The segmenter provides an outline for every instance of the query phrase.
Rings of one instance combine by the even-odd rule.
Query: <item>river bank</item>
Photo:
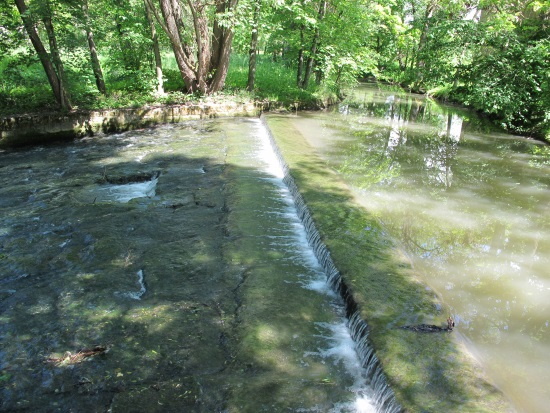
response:
[[[120,133],[125,131],[143,128],[159,124],[176,123],[194,119],[201,119],[228,116],[257,116],[271,105],[257,102],[216,101],[208,102],[200,103],[190,103],[184,104],[101,110],[72,111],[67,113],[54,112],[50,113],[39,113],[8,116],[0,118],[0,148],[5,147],[21,146],[74,139],[102,134]]]
[[[168,123],[177,123],[189,120],[242,116],[255,117],[266,111],[315,110],[325,108],[336,103],[335,97],[331,95],[320,99],[304,101],[286,102],[271,100],[262,100],[232,96],[206,97],[176,104],[157,104],[135,107],[103,109],[75,110],[68,112],[53,111],[37,112],[0,116],[0,149],[5,148],[49,143],[99,135],[118,133]]]
[[[177,104],[149,105],[138,107],[89,110],[76,110],[65,113],[61,112],[38,112],[0,116],[0,148],[13,147],[76,139],[88,136],[117,133],[167,123],[176,123],[188,120],[233,116],[259,116],[262,112],[275,111],[315,110],[327,108],[337,103],[336,96],[328,95],[321,99],[303,102],[297,101],[292,103],[277,101],[217,97],[200,99],[195,101]],[[550,134],[539,133],[532,137],[546,143],[550,142]],[[397,87],[387,84],[381,87],[394,88]],[[484,119],[483,113],[478,112],[479,117]],[[458,102],[460,108],[467,109]],[[441,100],[445,101],[447,97],[443,96]],[[495,123],[487,118],[487,122]]]

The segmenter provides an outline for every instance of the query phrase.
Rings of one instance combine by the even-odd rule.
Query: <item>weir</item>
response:
[[[283,172],[283,181],[293,199],[297,214],[305,229],[307,242],[326,275],[328,284],[344,301],[347,323],[347,327],[355,344],[356,352],[365,371],[366,384],[371,387],[373,393],[370,401],[374,406],[377,412],[384,413],[396,413],[403,410],[396,400],[392,390],[387,383],[384,373],[376,356],[375,351],[369,340],[369,328],[366,321],[362,319],[358,311],[357,306],[333,261],[327,248],[322,241],[308,208],[290,172],[290,168],[284,159],[272,133],[266,122],[264,114],[260,119],[263,127],[266,132],[271,146]]]
[[[3,349],[0,360],[4,382],[0,392],[1,410],[55,411],[61,406],[67,410],[92,411],[103,405],[114,412],[127,411],[138,405],[145,411],[312,411],[342,413],[391,413],[400,411],[369,346],[367,325],[357,315],[329,255],[323,245],[304,204],[278,156],[266,128],[259,119],[235,119],[167,126],[100,139],[92,138],[70,144],[4,153],[0,177],[2,188],[0,209],[5,219],[0,230],[0,306],[4,321],[0,330]],[[128,202],[102,197],[98,189],[140,183],[151,185],[155,192],[143,191]],[[101,345],[110,351],[67,364],[55,361]]]

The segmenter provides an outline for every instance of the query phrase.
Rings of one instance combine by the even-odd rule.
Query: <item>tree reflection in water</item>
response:
[[[360,88],[356,95],[339,108],[339,113],[305,115],[294,119],[294,124],[327,161],[328,165],[338,171],[356,192],[359,201],[382,222],[386,230],[407,252],[426,282],[452,308],[458,330],[466,336],[474,352],[478,355],[497,384],[525,411],[542,411],[550,400],[546,384],[550,378],[550,361],[547,356],[550,349],[550,216],[548,209],[550,202],[550,151],[546,145],[493,130],[472,114],[456,108],[440,105],[422,96],[382,91],[371,88]]]

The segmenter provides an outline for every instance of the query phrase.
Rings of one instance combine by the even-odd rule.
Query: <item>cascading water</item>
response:
[[[346,286],[342,283],[340,275],[330,256],[327,248],[323,244],[306,205],[297,188],[286,164],[267,126],[263,119],[264,137],[268,142],[269,148],[264,150],[269,150],[274,158],[271,164],[272,174],[279,177],[284,188],[290,194],[293,208],[301,225],[298,231],[303,231],[304,242],[314,256],[315,264],[321,267],[326,277],[325,283],[342,297],[345,304],[347,337],[354,343],[355,351],[355,357],[359,357],[359,363],[362,367],[361,371],[355,374],[363,380],[361,391],[356,388],[357,399],[355,408],[360,411],[398,412],[400,408],[395,399],[392,391],[387,384],[373,349],[368,340],[368,327],[364,320],[359,316],[354,303],[347,292]],[[332,327],[333,340],[343,339],[344,335]],[[344,353],[341,340],[339,344],[335,344],[336,349],[340,348],[340,356]],[[364,396],[368,394],[368,399]],[[364,406],[368,404],[368,409]]]
[[[310,213],[301,195],[263,115],[261,119],[263,130],[259,132],[260,138],[268,140],[268,148],[264,148],[264,151],[271,151],[266,156],[273,156],[274,158],[270,165],[271,173],[281,179],[281,183],[291,196],[291,201],[301,225],[297,231],[304,230],[304,237],[311,252],[314,256],[316,265],[320,265],[326,277],[326,284],[341,297],[344,302],[346,316],[345,331],[336,332],[332,327],[333,340],[338,341],[340,336],[340,344],[348,338],[354,343],[355,355],[347,355],[347,357],[357,357],[362,368],[360,372],[355,372],[356,376],[363,379],[362,385],[355,389],[357,396],[355,408],[358,412],[371,411],[390,413],[398,412],[402,410],[397,402],[392,390],[388,385],[373,348],[369,342],[368,333],[368,325],[361,317],[351,296],[346,285],[342,281],[341,276],[333,261],[328,250],[321,240],[321,236],[316,228]],[[340,355],[346,352],[340,351]]]

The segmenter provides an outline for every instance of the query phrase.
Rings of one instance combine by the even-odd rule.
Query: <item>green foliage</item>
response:
[[[41,107],[47,109],[54,109],[56,104],[50,89],[44,72],[36,56],[26,49],[19,49],[14,53],[9,55],[0,61],[0,113],[15,113],[19,111],[26,111]]]
[[[306,90],[300,88],[296,86],[295,77],[295,72],[292,68],[280,63],[275,62],[268,56],[260,55],[258,58],[256,87],[253,95],[260,100],[267,100],[281,103],[288,106],[299,102],[302,106],[311,107],[315,106],[317,99],[315,93],[317,89],[313,86]],[[240,90],[245,89],[247,81],[248,65],[248,60],[245,56],[233,54],[226,82],[226,89],[235,93]]]
[[[481,56],[473,62],[470,69],[464,78],[465,85],[458,89],[458,96],[464,103],[473,107],[498,119],[504,127],[522,132],[528,132],[538,125],[542,125],[550,116],[550,63],[548,59],[550,42],[546,40],[534,43],[522,43],[512,36],[508,36],[504,39],[498,39],[506,43],[506,47],[502,47],[497,53],[487,53]]]
[[[488,115],[497,123],[512,131],[543,136],[550,136],[550,30],[548,24],[550,4],[547,0],[526,3],[485,1],[475,5],[464,0],[418,0],[413,3],[403,0],[378,0],[371,2],[360,0],[261,0],[258,25],[258,58],[255,91],[246,97],[271,100],[287,105],[316,106],[319,102],[337,99],[360,78],[374,78],[403,85],[411,89],[463,103]],[[100,97],[97,91],[88,48],[81,2],[70,0],[26,0],[43,42],[48,49],[48,40],[40,16],[51,15],[73,102],[79,108],[132,105],[153,101],[181,101],[184,84],[166,35],[157,23],[163,64],[166,98],[154,96],[156,84],[150,32],[142,0],[89,1],[89,16],[109,96]],[[0,113],[9,113],[33,110],[53,109],[55,105],[40,63],[26,36],[21,19],[13,3],[1,3],[0,13]],[[242,96],[247,82],[249,50],[256,0],[240,0],[237,10],[223,16],[224,28],[234,24],[233,55],[225,93]],[[302,78],[308,59],[312,61],[311,79],[304,89],[296,87],[300,53],[303,57]],[[186,39],[194,36],[191,26],[181,31]]]
[[[550,2],[544,1],[523,4],[509,1],[479,3],[476,8],[470,3],[461,1],[421,0],[412,9],[405,3],[398,0],[385,6],[380,3],[377,23],[382,31],[371,38],[371,45],[378,51],[379,78],[400,83],[416,91],[428,91],[432,95],[461,102],[490,116],[495,122],[511,131],[542,136],[547,135],[549,130],[550,107],[549,54],[548,40],[550,36],[548,24]]]

